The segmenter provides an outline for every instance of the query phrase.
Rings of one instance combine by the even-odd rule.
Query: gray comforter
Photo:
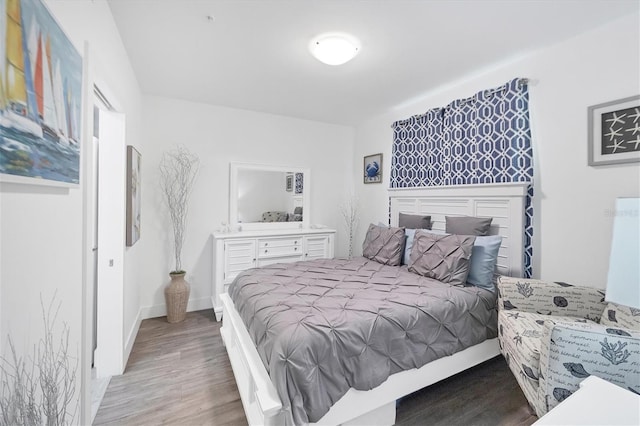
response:
[[[238,276],[229,289],[229,293],[253,340],[286,409],[292,414],[286,421],[301,424],[318,421],[351,387],[360,390],[369,390],[381,384],[393,373],[420,367],[433,360],[449,355],[496,336],[496,295],[478,287],[454,287],[407,271],[406,267],[386,266],[364,258],[307,261],[288,264],[277,264],[246,271]]]

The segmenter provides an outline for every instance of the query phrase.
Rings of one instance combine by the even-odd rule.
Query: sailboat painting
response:
[[[22,177],[15,181],[34,183],[46,181],[73,185],[79,183],[80,163],[82,88],[82,58],[41,0],[0,0],[0,174],[10,177]]]

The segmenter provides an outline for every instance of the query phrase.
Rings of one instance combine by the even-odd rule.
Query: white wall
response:
[[[210,235],[224,222],[228,222],[229,164],[234,161],[306,168],[311,169],[311,184],[305,183],[305,191],[311,191],[311,222],[339,229],[340,221],[337,206],[342,200],[352,176],[353,140],[353,128],[321,123],[280,116],[152,96],[143,96],[143,121],[145,154],[142,163],[142,209],[144,220],[140,244],[144,253],[141,265],[141,302],[144,317],[165,315],[164,287],[169,281],[168,273],[174,266],[172,262],[171,228],[159,185],[158,165],[163,152],[181,144],[200,157],[200,171],[192,194],[182,260],[191,289],[189,309],[202,309],[210,307],[212,271],[212,243]],[[346,253],[343,242],[344,238],[338,236],[337,254]]]
[[[415,98],[385,114],[371,118],[357,128],[354,163],[354,176],[363,214],[356,242],[362,241],[368,222],[386,221],[388,213],[388,188],[393,133],[390,126],[394,121],[424,112],[431,108],[447,105],[452,100],[471,96],[481,90],[499,86],[516,77],[530,78],[530,105],[535,164],[534,275],[538,277],[604,288],[608,264],[612,219],[607,213],[614,205],[615,197],[640,195],[640,169],[639,164],[592,167],[587,166],[587,106],[640,94],[640,35],[637,14],[619,20],[559,44],[505,64],[498,64],[493,68],[423,95],[417,86]],[[362,185],[362,156],[377,152],[384,152],[384,183],[380,185]]]
[[[51,9],[65,30],[78,46],[82,47],[84,39],[89,42],[91,71],[96,83],[118,111],[126,115],[126,144],[135,146],[144,158],[144,150],[141,125],[141,91],[121,39],[109,7],[106,1],[98,0],[89,2],[68,0],[50,2]],[[124,283],[123,296],[124,328],[123,333],[125,341],[123,345],[131,344],[131,336],[135,337],[134,331],[138,319],[139,305],[139,292],[137,284],[140,278],[138,265],[143,254],[137,244],[130,248],[124,248]],[[123,162],[127,154],[123,151]]]
[[[3,341],[9,332],[21,351],[35,344],[42,334],[40,295],[47,304],[55,291],[62,306],[57,319],[70,325],[70,353],[81,358],[85,368],[90,363],[83,346],[88,336],[82,332],[84,318],[82,310],[83,296],[83,212],[86,181],[82,181],[80,187],[71,189],[0,183],[0,334]],[[127,138],[143,153],[140,132],[140,91],[108,6],[104,0],[87,1],[60,0],[46,2],[53,14],[79,51],[83,54],[85,39],[89,42],[92,54],[90,61],[94,74],[103,82],[127,116]],[[134,325],[138,310],[137,265],[140,252],[135,247],[126,253],[125,286],[124,302],[125,308],[125,328]],[[89,425],[90,397],[83,408],[83,417],[78,413],[74,421]],[[85,126],[85,137],[82,143],[83,162],[90,155],[88,134]],[[78,370],[76,398],[80,396],[80,383],[88,384],[87,367],[81,371],[86,376],[81,378]],[[91,117],[87,116],[84,125],[92,125]],[[2,350],[7,348],[3,342]]]

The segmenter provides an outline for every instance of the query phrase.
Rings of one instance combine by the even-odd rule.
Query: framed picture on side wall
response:
[[[640,162],[640,95],[591,106],[588,108],[589,166],[608,165],[626,163]]]
[[[126,243],[127,247],[131,247],[137,242],[140,237],[140,226],[141,222],[140,218],[141,196],[141,154],[132,146],[127,146],[127,175],[126,180],[127,184],[126,207]]]
[[[379,153],[377,154],[369,155],[364,157],[364,184],[375,183],[382,183],[382,160],[383,154]]]

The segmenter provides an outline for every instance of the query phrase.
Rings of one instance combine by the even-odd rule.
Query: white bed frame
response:
[[[507,184],[472,185],[431,188],[390,190],[392,225],[397,225],[399,212],[431,215],[434,229],[444,229],[445,215],[493,217],[491,234],[503,235],[503,243],[499,253],[498,272],[505,275],[522,276],[524,252],[524,212],[527,183]],[[359,391],[352,388],[339,400],[335,403],[327,414],[315,424],[324,425],[394,425],[397,399],[451,376],[499,355],[498,339],[491,339],[452,355],[431,362],[420,368],[392,374],[384,383],[369,391]],[[228,295],[224,293],[221,297],[223,306],[223,325],[221,332],[230,360],[249,425],[275,426],[284,424],[284,414],[281,402],[246,328]]]

